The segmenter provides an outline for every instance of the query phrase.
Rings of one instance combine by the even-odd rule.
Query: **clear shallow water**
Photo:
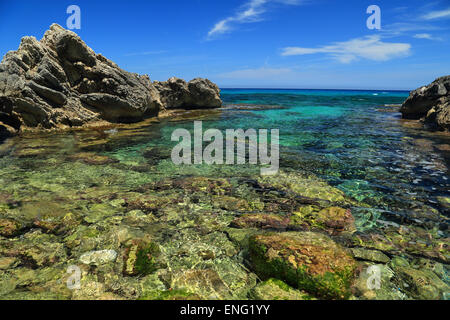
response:
[[[405,257],[413,267],[422,271],[422,259],[444,263],[443,272],[437,274],[441,280],[448,281],[448,220],[450,197],[450,135],[426,132],[413,122],[403,121],[393,105],[402,104],[408,92],[367,91],[223,89],[222,93],[225,109],[202,112],[192,111],[173,119],[117,127],[117,131],[106,131],[107,128],[60,133],[28,134],[4,141],[0,148],[0,217],[17,219],[23,225],[19,235],[33,233],[36,227],[54,234],[43,226],[42,221],[58,224],[68,211],[80,216],[82,222],[51,240],[70,248],[52,268],[63,270],[68,264],[77,262],[81,254],[89,250],[112,249],[121,252],[125,245],[104,240],[119,232],[148,233],[158,242],[170,267],[163,270],[176,278],[180,270],[212,268],[228,286],[234,288],[232,298],[243,298],[254,277],[231,244],[226,226],[240,213],[214,204],[220,194],[199,193],[192,185],[167,190],[148,186],[163,181],[175,181],[186,177],[227,178],[233,186],[232,196],[247,200],[252,212],[259,210],[254,189],[243,186],[242,179],[260,180],[259,167],[216,165],[175,166],[170,160],[170,152],[175,143],[171,141],[171,133],[177,128],[193,129],[193,120],[203,119],[203,129],[280,129],[280,177],[271,177],[270,185],[287,187],[308,197],[326,199],[351,208],[358,232],[362,234],[379,234],[395,244],[395,250],[376,244],[358,244]],[[157,198],[149,201],[159,203],[150,213],[140,207],[147,216],[138,218],[132,203],[150,196]],[[84,237],[94,229],[101,234],[90,242],[73,245],[73,237],[79,234]],[[3,279],[12,275],[20,277],[24,267],[20,264],[2,275]],[[206,250],[213,253],[214,259],[204,261],[197,257]],[[23,294],[23,289],[12,289],[1,295]],[[130,279],[124,276],[122,286],[131,286]],[[38,282],[29,288],[46,286]],[[73,294],[57,292],[66,298]],[[117,201],[124,201],[124,205],[116,206]]]

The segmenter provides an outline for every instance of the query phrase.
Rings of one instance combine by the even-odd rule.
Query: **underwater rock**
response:
[[[178,78],[173,77],[164,82],[154,81],[153,84],[160,94],[162,103],[168,108],[217,108],[222,106],[222,102],[220,96],[220,89],[213,83],[207,79],[196,78],[188,82]]]
[[[6,257],[14,257],[21,261],[21,265],[33,268],[34,269],[41,267],[51,266],[57,263],[62,262],[67,260],[67,253],[63,243],[59,243],[58,239],[55,235],[45,234],[40,230],[34,230],[25,234],[18,239],[14,238],[9,241],[0,241],[0,255]]]
[[[243,199],[227,196],[215,196],[212,201],[215,208],[219,208],[224,210],[237,211],[249,211],[250,207],[248,203]]]
[[[173,181],[173,187],[181,189],[188,192],[199,192],[216,195],[221,195],[221,196],[230,194],[232,186],[227,179],[215,179],[204,177],[189,177]]]
[[[250,291],[249,295],[251,299],[258,300],[315,300],[315,298],[305,292],[297,290],[291,287],[282,281],[274,278],[269,279],[260,283]]]
[[[139,299],[142,300],[199,300],[202,298],[197,295],[187,291],[183,289],[168,289],[164,283],[160,280],[160,276],[156,273],[147,276],[140,281],[140,284],[142,289],[142,293]]]
[[[120,162],[117,160],[113,159],[106,156],[99,155],[95,153],[85,152],[81,152],[70,156],[69,159],[77,161],[80,161],[87,164],[94,165],[102,165]]]
[[[394,269],[396,276],[396,283],[405,291],[415,299],[426,300],[435,300],[442,299],[444,293],[449,292],[450,286],[445,283],[432,271],[423,269],[419,270],[411,267],[395,266]]]
[[[355,259],[360,260],[370,261],[378,263],[388,263],[391,259],[383,253],[379,251],[375,250],[370,250],[362,248],[352,248],[351,251]]]
[[[377,250],[392,254],[407,253],[414,256],[431,258],[444,263],[448,263],[450,256],[449,246],[450,244],[450,239],[439,236],[436,230],[429,230],[415,226],[402,226],[398,227],[388,226],[383,230],[383,234],[379,232],[367,233],[363,234],[359,233],[352,236],[352,242],[353,246]]]
[[[275,176],[262,176],[258,177],[258,182],[262,187],[275,188],[288,193],[293,193],[300,197],[307,198],[304,200],[315,200],[315,203],[325,204],[330,202],[341,203],[348,203],[345,197],[344,192],[327,184],[326,182],[319,179],[317,177],[305,175],[299,172],[280,172]],[[302,199],[298,199],[299,202]]]
[[[88,265],[99,265],[114,261],[115,260],[117,256],[117,252],[113,250],[101,250],[97,251],[94,251],[88,252],[84,254],[79,258],[80,262],[81,262]]]
[[[159,246],[155,243],[146,239],[134,239],[131,243],[126,249],[124,256],[124,268],[123,273],[128,276],[147,275],[152,273],[157,270],[160,266],[158,258],[161,253]]]
[[[350,209],[346,209],[338,207],[330,207],[322,209],[312,206],[305,206],[294,212],[290,219],[290,225],[291,229],[298,229],[318,231],[325,231],[331,235],[337,235],[343,232],[352,232],[356,231],[355,222]]]
[[[126,199],[126,206],[128,210],[139,210],[147,214],[152,214],[150,213],[156,214],[160,210],[168,206],[181,202],[182,200],[175,194],[168,195],[163,197],[153,194],[139,194],[139,196],[135,198],[130,198],[132,197]]]
[[[18,264],[19,262],[19,260],[17,258],[13,257],[0,257],[0,270],[4,270],[12,268]]]
[[[41,215],[37,216],[33,222],[33,226],[39,228],[45,232],[60,235],[69,232],[77,227],[81,222],[81,217],[70,212],[64,215],[57,214],[53,216],[49,215]]]
[[[13,220],[9,219],[0,219],[0,235],[6,237],[10,237],[14,236],[18,234],[21,228],[21,225],[17,222]]]
[[[58,127],[63,128],[83,125],[94,122],[101,123],[115,122],[128,123],[140,121],[146,118],[157,116],[164,107],[186,107],[193,108],[218,107],[222,105],[218,87],[207,79],[195,79],[187,83],[180,79],[174,81],[182,85],[170,86],[171,82],[153,84],[147,75],[140,75],[122,70],[115,63],[96,53],[83,42],[77,34],[53,23],[40,42],[34,37],[23,37],[17,51],[10,51],[4,57],[0,65],[0,136],[5,136],[25,128],[48,129]]]
[[[410,95],[403,104],[400,110],[404,119],[418,119],[422,118],[426,128],[437,130],[441,130],[450,131],[450,76],[444,76],[437,79],[427,86],[422,87],[411,92]]]
[[[173,275],[171,283],[171,289],[178,291],[187,292],[199,296],[203,299],[212,300],[224,300],[232,298],[232,293],[220,277],[216,271],[209,269],[204,270],[185,270]]]
[[[250,228],[269,229],[273,229],[286,230],[289,224],[289,217],[284,217],[279,215],[269,214],[245,214],[234,219],[230,225],[231,227],[240,228]]]
[[[274,233],[252,236],[249,241],[250,257],[253,269],[263,279],[276,277],[297,288],[324,298],[339,299],[346,299],[350,296],[349,287],[356,267],[356,263],[349,253],[327,236],[318,233],[308,232],[287,232],[283,233]]]
[[[363,263],[357,270],[358,275],[352,284],[351,288],[353,295],[352,299],[371,300],[405,300],[409,298],[404,292],[402,292],[394,282],[395,274],[393,270],[386,265],[380,264]],[[373,273],[370,272],[371,268],[376,268],[380,273],[379,282],[374,281]]]
[[[144,158],[146,158],[148,163],[152,165],[156,164],[160,161],[164,159],[170,159],[171,155],[171,149],[169,148],[155,147],[151,147],[144,150],[143,154]]]

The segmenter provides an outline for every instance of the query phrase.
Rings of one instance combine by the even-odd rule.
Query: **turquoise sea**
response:
[[[267,128],[280,128],[281,165],[312,172],[356,199],[367,201],[380,210],[392,210],[395,214],[407,209],[411,204],[411,195],[425,203],[445,211],[435,199],[440,196],[449,197],[450,183],[448,167],[450,163],[450,153],[448,147],[450,140],[448,135],[433,135],[402,121],[400,113],[395,112],[410,93],[406,91],[291,90],[258,90],[226,89],[221,92],[225,104],[262,105],[280,106],[285,108],[249,112],[244,116],[224,116],[216,126],[222,127]]]
[[[410,93],[402,91],[290,90],[268,89],[223,89],[221,93],[225,106],[220,110],[190,110],[136,124],[59,132],[26,133],[0,142],[0,299],[105,299],[109,298],[142,299],[190,298],[211,299],[261,299],[263,293],[281,294],[273,282],[264,282],[268,277],[284,281],[292,287],[285,297],[293,298],[306,292],[317,298],[389,299],[449,299],[449,241],[448,234],[450,206],[450,138],[449,134],[426,132],[418,122],[402,120],[398,108]],[[193,130],[193,120],[203,120],[203,129],[280,129],[280,168],[278,176],[260,177],[258,165],[174,165],[170,159],[171,149],[177,143],[170,140],[175,128]],[[303,235],[308,238],[324,234],[353,254],[359,268],[348,277],[314,287],[262,268],[247,241],[251,236],[264,232],[275,232],[283,238],[286,231],[315,231]],[[366,288],[364,270],[374,263],[382,270],[382,285],[379,291]],[[67,269],[70,264],[81,267],[81,289],[73,291],[66,287]],[[345,270],[354,270],[351,262]]]

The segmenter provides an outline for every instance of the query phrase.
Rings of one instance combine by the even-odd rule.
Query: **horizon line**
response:
[[[237,87],[219,86],[220,89],[244,89],[251,90],[249,89],[260,90],[316,90],[337,91],[381,91],[402,92],[410,92],[414,90],[415,89],[356,89],[328,88],[299,88],[291,87],[293,88],[273,87]]]

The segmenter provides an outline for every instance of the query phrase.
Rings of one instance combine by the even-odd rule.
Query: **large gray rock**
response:
[[[182,79],[173,77],[164,82],[155,81],[153,84],[160,94],[161,100],[166,107],[167,108],[215,108],[223,106],[220,96],[220,89],[208,79],[197,78],[187,82]]]
[[[0,136],[13,133],[24,128],[47,128],[81,126],[87,123],[101,120],[112,122],[136,122],[155,115],[166,106],[173,107],[172,102],[179,98],[183,103],[174,105],[178,107],[220,107],[221,103],[217,86],[205,79],[195,79],[187,84],[179,78],[180,87],[162,85],[158,82],[154,86],[147,75],[142,76],[122,70],[115,63],[96,53],[83,42],[78,35],[54,23],[39,42],[35,37],[24,37],[17,51],[11,51],[7,53],[0,64]]]
[[[422,87],[412,91],[407,99],[403,104],[400,110],[404,119],[422,119],[426,127],[433,130],[450,130],[450,76],[445,76],[437,79],[427,86]]]

